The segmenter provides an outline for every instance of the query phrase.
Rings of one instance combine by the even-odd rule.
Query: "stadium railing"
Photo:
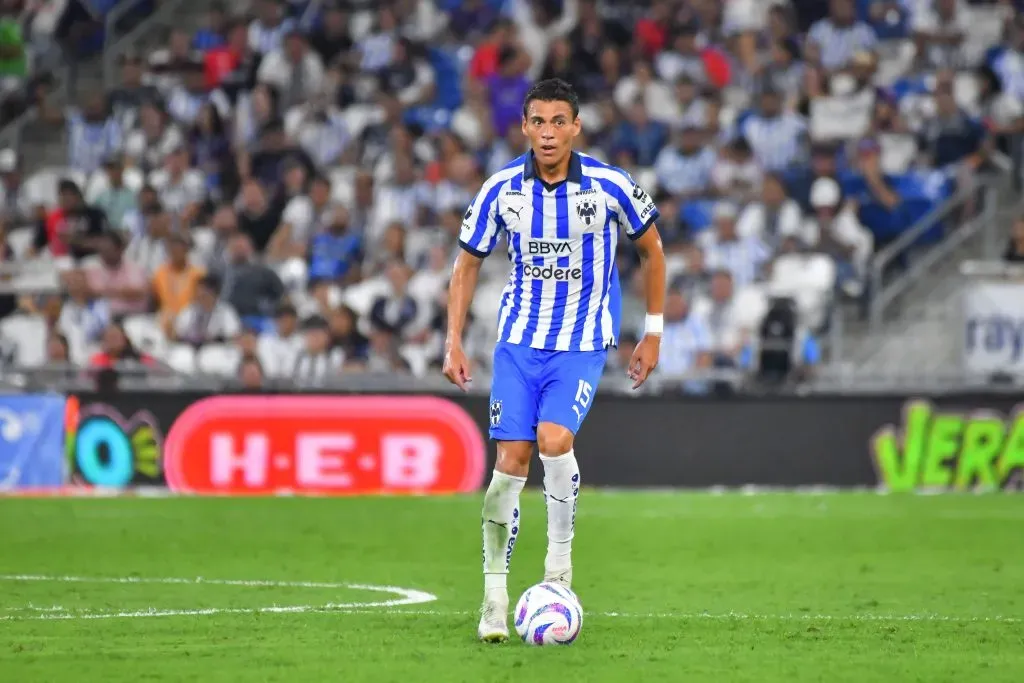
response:
[[[152,29],[162,27],[173,22],[173,18],[183,4],[183,0],[162,0],[157,9],[151,16],[121,36],[115,38],[115,27],[120,19],[129,14],[137,5],[148,0],[123,0],[111,13],[107,18],[106,31],[107,37],[102,56],[102,72],[104,88],[108,91],[116,85],[117,81],[116,73],[117,59],[143,39]]]
[[[870,265],[869,287],[871,294],[869,305],[869,321],[872,332],[878,332],[886,319],[894,310],[901,297],[927,276],[934,273],[937,266],[951,257],[967,242],[980,235],[993,239],[997,231],[991,229],[999,205],[1000,185],[1006,185],[1007,177],[978,178],[976,186],[961,188],[954,196],[922,218],[874,256]],[[983,210],[954,229],[940,241],[926,246],[921,245],[923,237],[949,219],[954,218],[980,195]],[[889,275],[893,266],[904,259],[907,263],[906,270],[895,276]],[[993,245],[986,242],[983,247],[987,254]]]

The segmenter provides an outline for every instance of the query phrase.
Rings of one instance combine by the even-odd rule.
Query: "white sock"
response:
[[[545,563],[545,573],[556,573],[571,567],[571,547],[574,534],[574,525],[580,478],[578,465],[573,450],[563,455],[553,456],[540,455],[544,470],[544,488],[548,522],[548,545]]]
[[[526,477],[511,476],[495,470],[485,495],[482,514],[483,550],[483,565],[485,584],[485,597],[507,601],[506,583],[510,561],[520,526],[519,498],[526,482]]]

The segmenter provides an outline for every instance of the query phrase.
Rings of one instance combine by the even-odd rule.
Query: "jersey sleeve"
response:
[[[632,240],[636,240],[645,233],[660,215],[653,200],[644,189],[639,186],[632,178],[628,178],[622,185],[622,192],[618,193],[617,201],[620,224],[624,226],[627,236]]]
[[[485,258],[493,250],[499,236],[498,205],[497,199],[501,184],[496,182],[486,182],[465,212],[459,236],[459,244],[466,251],[479,258]]]

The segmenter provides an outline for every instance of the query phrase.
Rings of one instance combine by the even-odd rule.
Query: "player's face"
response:
[[[546,165],[555,165],[561,162],[570,154],[574,138],[580,133],[581,127],[579,117],[574,117],[570,104],[563,101],[547,101],[533,100],[528,105],[527,114],[522,123],[523,134],[530,140],[531,147],[539,163]]]

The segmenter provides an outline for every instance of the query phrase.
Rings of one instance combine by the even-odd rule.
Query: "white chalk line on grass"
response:
[[[437,596],[427,592],[403,587],[348,583],[291,581],[210,579],[202,577],[190,578],[160,577],[111,577],[53,576],[29,574],[12,575],[0,575],[0,582],[42,582],[65,583],[199,585],[319,589],[342,589],[392,594],[399,597],[392,599],[366,602],[332,603],[316,606],[308,605],[281,606],[277,605],[251,608],[213,608],[174,610],[151,607],[136,611],[70,610],[59,606],[12,608],[20,612],[36,612],[29,616],[14,614],[0,615],[0,621],[132,618],[180,616],[202,616],[222,614],[293,613],[386,609],[409,605],[416,605],[436,601]]]
[[[247,608],[229,608],[167,609],[152,607],[135,610],[74,609],[56,605],[48,606],[0,607],[0,621],[47,621],[117,619],[255,614],[292,614],[325,613],[348,615],[365,615],[447,617],[474,617],[477,612],[454,610],[400,609],[437,601],[437,596],[420,590],[391,586],[326,582],[208,579],[203,577],[189,578],[159,577],[95,577],[18,574],[0,576],[0,582],[34,582],[122,584],[205,585],[225,586],[360,590],[397,595],[396,599],[368,602],[330,603],[322,605],[271,606]],[[906,622],[988,623],[1017,624],[1024,622],[1024,618],[1000,615],[990,616],[970,616],[927,614],[858,614],[843,615],[802,613],[763,614],[740,612],[598,612],[587,614],[593,617],[642,620],[647,619],[690,621],[799,622],[865,623]]]

